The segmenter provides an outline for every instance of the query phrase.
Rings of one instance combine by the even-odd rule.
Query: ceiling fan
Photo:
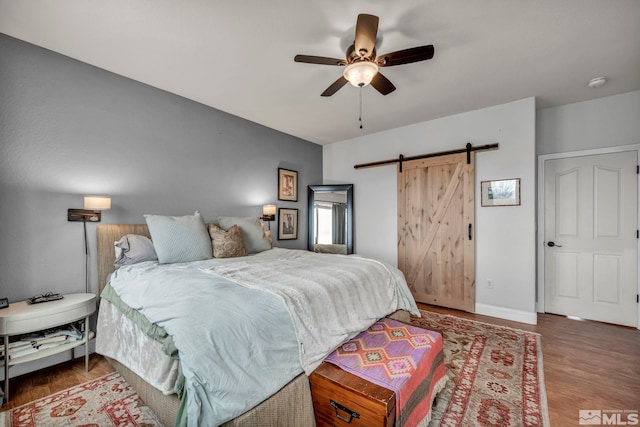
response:
[[[379,19],[376,15],[359,14],[357,20],[354,43],[346,50],[346,59],[339,59],[319,56],[305,55],[296,55],[293,61],[297,62],[338,66],[346,66],[343,75],[327,88],[321,95],[326,97],[334,94],[348,82],[357,87],[363,87],[370,84],[384,96],[392,92],[397,88],[384,75],[379,72],[379,68],[399,65],[431,59],[434,55],[434,45],[427,45],[401,50],[381,55],[376,57],[375,45],[378,28]]]

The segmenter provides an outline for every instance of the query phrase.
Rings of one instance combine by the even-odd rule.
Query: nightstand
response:
[[[88,342],[95,334],[89,330],[89,318],[96,310],[96,295],[87,293],[77,293],[75,294],[65,294],[63,299],[36,304],[29,304],[25,301],[13,303],[7,308],[0,310],[0,334],[4,339],[4,368],[5,378],[4,385],[5,401],[9,401],[9,367],[14,365],[39,359],[68,350],[73,351],[74,348],[85,344],[85,370],[88,371],[88,361],[89,355]],[[45,330],[82,320],[84,321],[84,332],[81,340],[68,342],[54,347],[40,350],[35,352],[12,358],[6,357],[9,353],[9,337]]]

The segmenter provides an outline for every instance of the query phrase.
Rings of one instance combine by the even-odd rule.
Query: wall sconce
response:
[[[99,222],[101,221],[101,210],[109,210],[111,207],[111,201],[110,197],[102,196],[84,196],[84,209],[68,209],[68,221]]]
[[[269,231],[270,229],[270,222],[275,220],[276,209],[276,205],[263,205],[263,212],[262,221],[267,222],[268,226]]]
[[[89,267],[88,260],[89,256],[87,231],[86,226],[87,221],[92,222],[101,222],[101,210],[109,210],[111,207],[111,201],[110,197],[104,196],[84,196],[84,209],[68,209],[68,221],[83,221],[84,233],[85,265],[85,292],[89,293]]]

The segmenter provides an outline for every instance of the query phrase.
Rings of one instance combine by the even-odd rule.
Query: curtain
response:
[[[345,244],[346,226],[346,203],[333,203],[332,210],[332,217],[333,225],[332,223],[333,235],[333,244]]]

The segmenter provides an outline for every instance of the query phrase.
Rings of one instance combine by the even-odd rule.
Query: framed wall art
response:
[[[514,179],[510,179],[486,181],[481,181],[481,206],[485,207],[490,206],[515,206],[520,205],[520,181],[519,177]]]
[[[278,240],[290,240],[297,239],[298,235],[298,209],[286,208],[278,208]]]
[[[289,170],[281,168],[278,168],[278,200],[293,201],[297,201],[298,197],[297,198],[298,190],[297,192],[298,184],[298,175],[297,171]]]

